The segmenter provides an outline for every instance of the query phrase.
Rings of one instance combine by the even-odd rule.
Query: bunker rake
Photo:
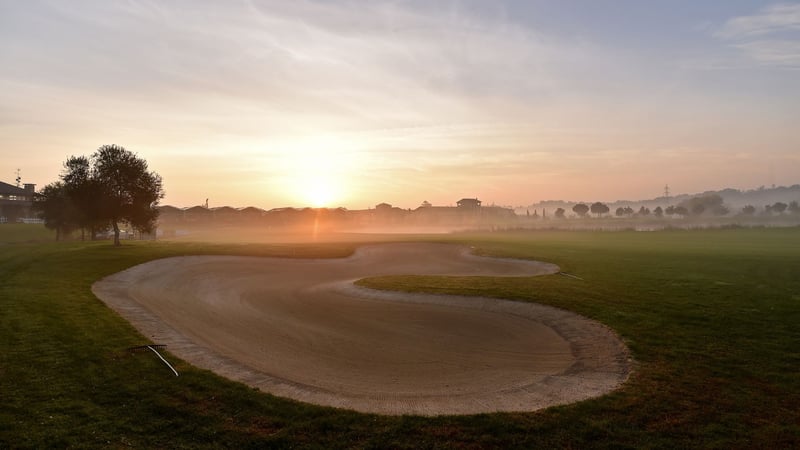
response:
[[[166,348],[166,345],[162,344],[152,344],[150,345],[145,345],[130,347],[127,350],[133,353],[143,352],[149,349],[151,351],[157,355],[160,360],[172,370],[176,377],[179,376],[178,372],[174,368],[157,350]]]

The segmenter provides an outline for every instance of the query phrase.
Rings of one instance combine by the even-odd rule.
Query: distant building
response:
[[[33,218],[33,204],[35,193],[35,184],[24,184],[24,188],[20,188],[11,184],[0,182],[0,222],[16,222],[20,219],[29,218]]]
[[[476,198],[463,198],[457,202],[457,207],[467,209],[476,209],[481,207],[481,201]]]

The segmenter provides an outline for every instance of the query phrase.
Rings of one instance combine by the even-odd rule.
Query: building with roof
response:
[[[23,188],[18,187],[4,182],[0,182],[0,222],[16,222],[21,219],[33,218],[34,214],[33,209],[33,204],[35,193],[35,184],[26,183]]]
[[[481,201],[476,198],[463,198],[456,203],[458,208],[471,209],[476,209],[481,207]]]

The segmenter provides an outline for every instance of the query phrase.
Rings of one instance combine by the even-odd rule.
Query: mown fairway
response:
[[[323,408],[272,397],[171,359],[182,376],[176,378],[151,353],[130,354],[125,349],[148,341],[91,294],[90,284],[101,277],[150,259],[183,254],[237,254],[300,257],[332,257],[348,255],[353,244],[279,245],[221,245],[127,242],[119,249],[107,243],[27,243],[0,226],[0,266],[0,447],[262,447],[461,448],[610,447],[662,447],[773,448],[800,447],[800,228],[785,229],[637,232],[542,232],[454,235],[434,239],[473,244],[481,253],[550,261],[583,280],[558,275],[522,279],[389,277],[364,281],[372,287],[501,297],[560,306],[608,324],[626,340],[637,363],[634,375],[621,390],[601,398],[527,414],[495,414],[461,417],[381,417]]]

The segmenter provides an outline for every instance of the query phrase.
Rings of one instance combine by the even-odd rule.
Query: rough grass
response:
[[[116,249],[106,243],[6,244],[0,248],[0,447],[102,447],[175,448],[197,447],[446,448],[629,447],[786,448],[800,445],[800,228],[786,229],[594,233],[572,232],[539,232],[454,235],[443,239],[473,244],[484,254],[547,260],[583,280],[558,275],[517,279],[417,277],[382,277],[362,282],[372,287],[501,297],[545,303],[581,313],[611,326],[626,340],[637,362],[636,372],[621,390],[598,399],[527,414],[489,414],[460,417],[382,417],[313,406],[270,396],[190,366],[169,356],[182,376],[175,378],[152,354],[130,354],[124,349],[147,341],[91,294],[90,284],[98,278],[151,259],[182,254],[237,254],[297,257],[335,257],[350,254],[354,245],[345,243],[306,245],[220,245],[135,242]]]
[[[5,224],[0,224],[0,245],[10,243],[49,241],[55,240],[55,231],[46,229],[44,225],[40,224],[7,223]]]

